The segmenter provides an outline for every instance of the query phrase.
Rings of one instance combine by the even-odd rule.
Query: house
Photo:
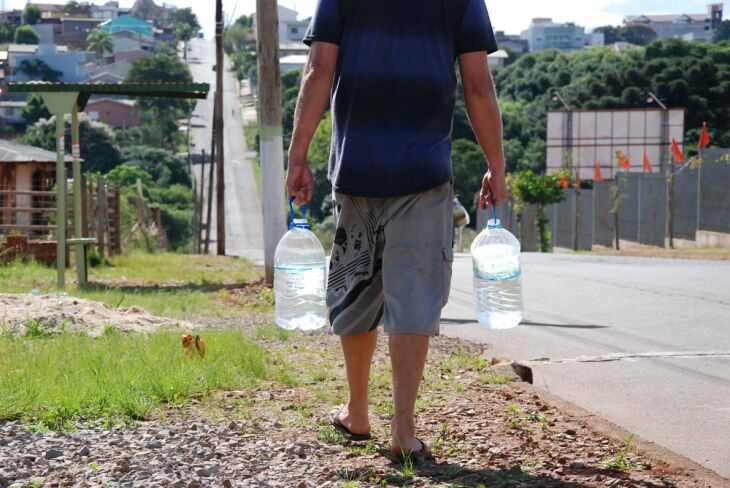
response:
[[[295,69],[302,69],[306,64],[308,57],[307,55],[288,55],[280,58],[280,70],[282,74]]]
[[[119,51],[114,53],[111,57],[113,63],[118,63],[123,61],[132,62],[149,57],[153,55],[150,51],[146,50],[131,50],[127,51]]]
[[[280,56],[297,55],[308,54],[309,48],[303,42],[299,41],[292,41],[284,40],[279,43],[280,47],[279,48]]]
[[[625,16],[624,25],[638,24],[648,26],[656,32],[658,40],[664,40],[672,38],[680,38],[699,41],[712,42],[714,38],[714,32],[723,20],[723,3],[708,4],[707,13],[668,15],[651,15]]]
[[[128,32],[147,37],[154,37],[154,26],[149,22],[139,18],[129,15],[125,16],[119,17],[103,22],[99,27],[102,31],[108,32],[113,34],[119,32]]]
[[[125,8],[120,8],[118,0],[111,0],[113,1],[108,1],[102,5],[91,4],[91,10],[90,17],[94,19],[109,20],[125,15],[130,15],[131,9]]]
[[[22,18],[23,10],[19,9],[14,9],[9,11],[0,12],[0,21],[7,22],[16,27],[22,25]]]
[[[24,101],[2,100],[0,103],[0,117],[6,124],[24,124],[25,122],[22,116],[22,111],[28,103]]]
[[[534,18],[529,28],[521,33],[521,38],[528,42],[530,52],[541,51],[547,49],[557,49],[561,51],[574,51],[581,50],[588,46],[603,46],[602,36],[600,33],[592,34],[586,34],[584,27],[571,23],[556,23],[550,18]]]
[[[496,70],[504,68],[508,59],[509,59],[509,54],[505,51],[501,49],[493,53],[488,56],[488,65],[492,70]]]
[[[495,31],[495,36],[498,46],[503,49],[512,51],[519,56],[528,52],[529,50],[529,44],[527,40],[520,37],[520,35],[513,35],[507,34],[503,31]]]
[[[48,23],[41,23],[31,26],[38,35],[40,44],[53,44],[57,43],[57,36],[60,36],[60,24]]]
[[[124,81],[131,69],[132,61],[127,61],[125,60],[114,63],[112,63],[96,67],[90,74],[90,81],[96,83],[118,83]]]
[[[93,53],[81,51],[69,51],[66,46],[57,46],[53,44],[27,45],[15,45],[11,44],[8,49],[9,56],[8,63],[9,72],[5,75],[8,81],[24,82],[38,79],[38,73],[28,72],[24,67],[24,63],[38,61],[42,62],[50,68],[61,73],[60,80],[66,82],[82,82],[88,79],[86,63],[94,57]]]
[[[114,46],[112,53],[134,51],[150,51],[154,48],[155,40],[153,37],[144,35],[131,31],[117,31],[112,34]]]
[[[43,211],[43,207],[48,207],[45,196],[29,194],[32,192],[51,192],[55,184],[56,170],[56,153],[31,146],[19,144],[10,141],[0,140],[0,186],[4,191],[0,196],[0,225],[48,225],[50,212]],[[72,162],[72,158],[67,155],[66,160],[67,165]],[[21,211],[9,210],[12,208],[25,209]]]
[[[114,128],[125,128],[137,126],[141,123],[141,115],[132,100],[120,99],[103,98],[89,101],[86,106],[85,111],[89,116],[93,120],[102,122]]]
[[[86,46],[89,33],[100,25],[103,21],[99,19],[71,18],[63,18],[61,21],[61,42],[66,45],[80,48]]]
[[[310,19],[298,20],[298,12],[281,5],[278,5],[279,31],[279,37],[280,41],[302,41],[305,33],[310,23]],[[253,32],[256,33],[257,20],[256,19],[256,14],[253,15]]]
[[[41,19],[56,19],[65,16],[65,4],[41,3],[31,3],[41,11]]]

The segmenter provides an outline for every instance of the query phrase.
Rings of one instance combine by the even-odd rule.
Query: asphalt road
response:
[[[516,360],[542,359],[532,363],[535,385],[602,416],[639,436],[662,445],[730,478],[730,263],[722,262],[586,256],[559,254],[546,255],[523,254],[525,319],[520,327],[509,331],[487,331],[474,322],[471,264],[468,254],[456,256],[450,301],[443,313],[443,334],[491,344],[490,356],[505,354]]]
[[[247,257],[256,263],[263,263],[263,228],[260,198],[251,159],[255,154],[247,150],[244,136],[237,84],[226,57],[223,98],[225,162],[226,255]],[[191,136],[193,151],[198,154],[204,149],[209,158],[210,153],[215,84],[215,40],[193,39],[190,43],[188,59],[193,78],[197,82],[207,82],[211,84],[211,91],[208,99],[199,101],[193,114]],[[215,186],[213,200],[214,204],[211,222],[211,252],[216,254],[216,231]],[[206,186],[205,195],[207,199],[208,168],[206,164],[205,182]],[[200,178],[200,165],[195,165],[196,178]]]

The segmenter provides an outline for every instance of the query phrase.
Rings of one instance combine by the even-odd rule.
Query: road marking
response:
[[[611,362],[624,360],[658,358],[685,359],[710,358],[730,358],[730,352],[719,352],[715,351],[699,352],[688,352],[674,351],[672,352],[657,352],[635,353],[615,353],[606,355],[594,356],[582,356],[574,358],[555,359],[545,358],[538,358],[527,361],[522,361],[521,364],[536,364],[543,365],[573,363],[602,362]]]

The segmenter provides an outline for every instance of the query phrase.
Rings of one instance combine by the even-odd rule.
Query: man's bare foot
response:
[[[336,408],[332,413],[331,418],[331,422],[333,426],[345,434],[355,437],[365,437],[369,438],[371,428],[367,414],[358,416],[354,415],[350,410],[349,404],[345,404]],[[344,429],[339,429],[338,427],[344,427]]]
[[[432,453],[430,446],[427,443],[416,437],[413,437],[409,442],[403,443],[398,443],[394,440],[392,444],[391,451],[392,454],[399,457],[407,456],[411,457],[418,456],[429,457]]]

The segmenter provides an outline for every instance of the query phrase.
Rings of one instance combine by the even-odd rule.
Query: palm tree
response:
[[[105,52],[113,53],[114,49],[114,39],[110,32],[103,31],[97,28],[92,30],[87,37],[88,49],[95,52],[98,59],[102,58]]]

